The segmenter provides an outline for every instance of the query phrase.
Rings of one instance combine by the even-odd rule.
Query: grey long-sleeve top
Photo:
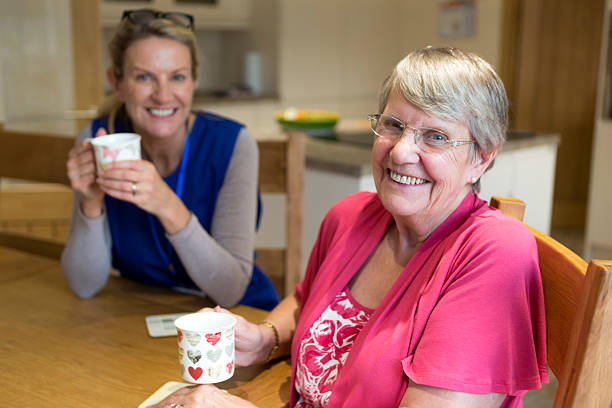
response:
[[[258,150],[255,140],[244,127],[239,133],[223,184],[219,192],[211,227],[210,235],[202,226],[193,212],[186,228],[172,235],[166,234],[190,277],[202,292],[224,307],[233,306],[242,298],[250,281],[253,267],[254,229],[257,207]],[[78,296],[84,298],[92,297],[105,286],[110,274],[112,261],[110,230],[105,210],[98,218],[87,218],[80,209],[80,195],[75,191],[70,233],[61,260],[63,271],[69,285]],[[91,127],[87,126],[78,136],[77,143],[91,135]]]

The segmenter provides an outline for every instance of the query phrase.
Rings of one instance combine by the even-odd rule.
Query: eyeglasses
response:
[[[474,140],[465,141],[455,140],[450,138],[443,132],[439,130],[424,127],[420,128],[415,128],[392,116],[387,114],[372,114],[367,116],[370,122],[372,130],[376,136],[391,140],[395,140],[401,138],[407,128],[411,130],[415,133],[415,143],[422,151],[431,151],[440,150],[448,146],[455,147],[475,143]]]
[[[165,19],[170,21],[181,27],[187,28],[193,30],[194,28],[194,19],[192,15],[179,12],[161,12],[149,9],[139,9],[135,10],[125,10],[122,15],[122,20],[127,18],[131,23],[145,27],[149,25],[153,20],[160,19]]]

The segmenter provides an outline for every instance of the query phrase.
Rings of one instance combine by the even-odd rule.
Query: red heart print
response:
[[[232,361],[226,364],[227,372],[230,373],[232,372],[232,368],[233,368],[234,361]]]
[[[209,333],[205,335],[206,339],[207,342],[214,346],[215,345],[217,344],[221,337],[221,332],[219,332],[212,334],[213,333]]]
[[[179,329],[177,329],[178,342],[181,342],[183,337],[183,334],[181,330]]]
[[[103,158],[110,157],[113,163],[116,161],[117,157],[121,150],[122,149],[111,149],[105,146],[103,146]]]
[[[195,368],[193,367],[189,367],[188,370],[191,376],[194,380],[196,380],[202,375],[203,371],[204,370],[200,367]]]

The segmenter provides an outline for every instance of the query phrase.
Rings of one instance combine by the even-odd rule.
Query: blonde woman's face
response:
[[[135,42],[126,49],[123,78],[119,80],[109,77],[117,96],[124,104],[136,132],[147,138],[163,138],[182,137],[185,130],[185,123],[191,110],[194,87],[194,81],[191,74],[192,61],[190,51],[186,45],[171,39],[156,37],[149,37]]]

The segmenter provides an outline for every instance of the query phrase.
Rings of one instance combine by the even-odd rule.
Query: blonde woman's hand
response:
[[[81,209],[85,215],[91,218],[99,216],[102,210],[102,204],[104,193],[98,185],[96,181],[96,164],[94,152],[92,145],[87,141],[82,141],[70,150],[66,164],[67,170],[67,174],[71,183],[71,187],[81,195]],[[100,136],[106,134],[105,129],[101,128],[97,131],[96,136]]]
[[[154,215],[158,218],[168,233],[176,233],[186,226],[189,220],[190,213],[180,199],[162,178],[152,162],[144,160],[130,160],[113,162],[105,166],[104,171],[98,173],[97,183],[104,193],[117,199],[129,202]]]

